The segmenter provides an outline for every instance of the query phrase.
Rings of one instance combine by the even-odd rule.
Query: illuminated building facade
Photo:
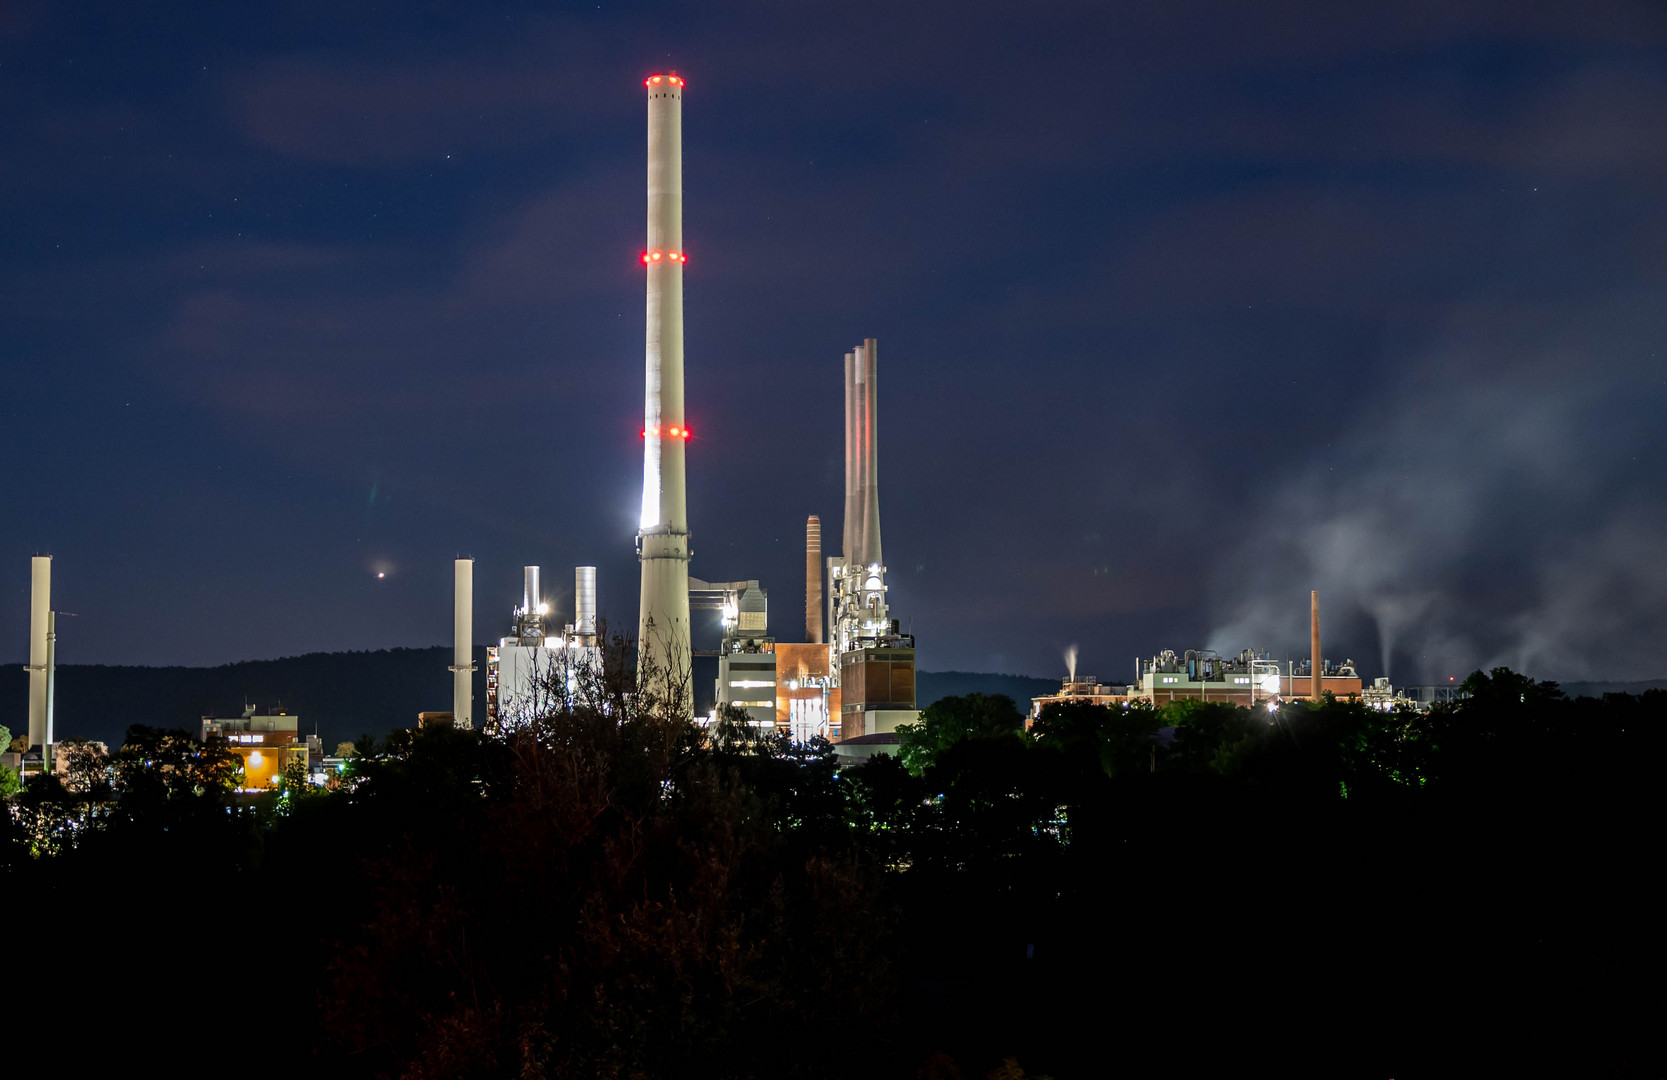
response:
[[[201,717],[201,738],[205,741],[212,736],[222,736],[243,761],[244,778],[241,790],[247,794],[275,788],[290,765],[298,763],[304,776],[309,774],[309,742],[299,734],[299,716],[282,713],[261,715],[250,705],[239,718]]]
[[[800,743],[818,735],[836,742],[842,737],[841,689],[833,657],[832,646],[825,643],[778,643],[774,647],[777,677],[775,722],[778,729]]]

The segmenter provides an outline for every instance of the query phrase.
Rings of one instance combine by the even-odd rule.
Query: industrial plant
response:
[[[643,478],[635,548],[641,571],[636,640],[639,674],[692,715],[692,661],[697,657],[717,659],[712,711],[701,722],[725,718],[803,741],[828,738],[848,760],[885,750],[918,715],[915,638],[903,632],[889,600],[880,520],[878,342],[866,337],[843,356],[844,495],[837,553],[825,549],[821,515],[806,519],[803,641],[780,640],[770,629],[768,591],[758,578],[710,582],[690,575],[693,554],[687,501],[686,456],[691,433],[685,413],[683,280],[689,261],[683,238],[682,113],[686,82],[670,72],[647,77],[646,246],[639,257],[645,277],[645,376],[642,428]],[[1227,658],[1209,650],[1165,651],[1135,661],[1131,681],[1109,685],[1071,669],[1059,692],[1032,699],[1032,719],[1051,703],[1160,704],[1186,699],[1252,706],[1296,698],[1357,698],[1381,705],[1407,701],[1383,680],[1365,688],[1352,661],[1327,662],[1320,649],[1318,593],[1311,595],[1312,655],[1284,661],[1250,648]],[[486,653],[481,723],[488,734],[507,735],[576,696],[601,671],[596,566],[575,567],[572,621],[554,617],[537,565],[523,566],[521,598]],[[44,762],[54,741],[55,615],[51,605],[51,557],[32,559],[28,743]],[[475,728],[474,558],[458,557],[453,564],[452,708],[421,714],[420,724]],[[248,712],[238,719],[203,718],[203,735],[233,733],[251,783],[277,776],[293,756],[307,757],[294,716],[260,717]],[[690,611],[717,612],[720,631],[716,648],[697,648]]]

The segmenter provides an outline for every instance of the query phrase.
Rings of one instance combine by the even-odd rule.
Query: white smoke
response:
[[[1662,480],[1643,463],[1661,461],[1667,379],[1642,359],[1598,364],[1591,340],[1535,351],[1532,361],[1465,361],[1473,375],[1460,381],[1440,363],[1421,368],[1401,394],[1365,404],[1347,433],[1318,460],[1276,483],[1258,521],[1216,585],[1222,601],[1209,645],[1225,654],[1249,646],[1302,653],[1309,588],[1320,590],[1321,621],[1328,658],[1364,653],[1395,680],[1426,682],[1501,664],[1544,678],[1654,678],[1667,672],[1667,517]]]
[[[1074,643],[1065,648],[1063,655],[1068,671],[1070,679],[1074,681],[1076,677],[1078,657],[1078,645]]]

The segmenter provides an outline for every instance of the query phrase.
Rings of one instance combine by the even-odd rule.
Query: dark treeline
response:
[[[1375,712],[1352,702],[1288,703],[1275,711],[1182,703],[1161,710],[1054,706],[1029,731],[1009,698],[972,694],[934,703],[892,756],[838,772],[827,744],[796,745],[728,723],[711,738],[634,680],[617,644],[602,679],[512,734],[434,730],[363,742],[338,787],[237,796],[237,758],[223,745],[138,727],[108,763],[84,752],[64,783],[41,777],[12,799],[0,851],[14,940],[41,943],[15,970],[57,1028],[84,1026],[142,1059],[189,1055],[175,1071],[417,1077],[1040,1077],[1256,1074],[1395,1077],[1503,1074],[1653,1075],[1644,1037],[1659,1014],[1656,773],[1667,692],[1579,700],[1503,669],[1470,677],[1468,700],[1424,714]]]

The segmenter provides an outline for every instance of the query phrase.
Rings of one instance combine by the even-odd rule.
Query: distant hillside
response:
[[[451,708],[450,647],[323,653],[203,668],[65,665],[57,670],[56,732],[61,737],[83,736],[119,745],[129,724],[196,730],[203,715],[236,716],[247,703],[299,715],[304,732],[318,731],[328,747],[368,732],[379,737],[392,729],[413,726],[418,712]],[[1031,696],[1058,690],[1059,680],[1012,675],[960,672],[919,672],[916,680],[919,704],[973,692],[1006,694],[1026,709]],[[0,722],[17,734],[27,730],[27,675],[19,666],[0,667]],[[717,663],[705,658],[696,661],[694,674],[698,708],[709,708]],[[475,701],[478,721],[484,714],[485,646],[476,649]]]
[[[955,671],[939,672],[917,672],[917,703],[923,707],[943,697],[964,695],[969,693],[1004,694],[1011,698],[1024,710],[1028,711],[1031,699],[1036,696],[1059,692],[1062,680],[1058,678],[1041,678],[1029,676]]]
[[[196,730],[203,715],[237,716],[246,704],[256,704],[264,711],[279,708],[299,716],[304,733],[318,731],[328,747],[368,732],[380,736],[393,728],[414,726],[419,711],[451,709],[450,647],[362,652],[320,653],[262,661],[249,661],[208,668],[64,665],[57,671],[55,725],[58,737],[84,736],[119,745],[129,724]],[[17,734],[27,730],[27,674],[18,667],[0,668],[0,722]],[[476,649],[475,699],[479,710],[484,699],[485,646]]]
[[[1586,681],[1562,683],[1561,688],[1570,697],[1600,697],[1606,693],[1624,693],[1637,695],[1652,689],[1667,689],[1667,678],[1650,680],[1622,682]]]

